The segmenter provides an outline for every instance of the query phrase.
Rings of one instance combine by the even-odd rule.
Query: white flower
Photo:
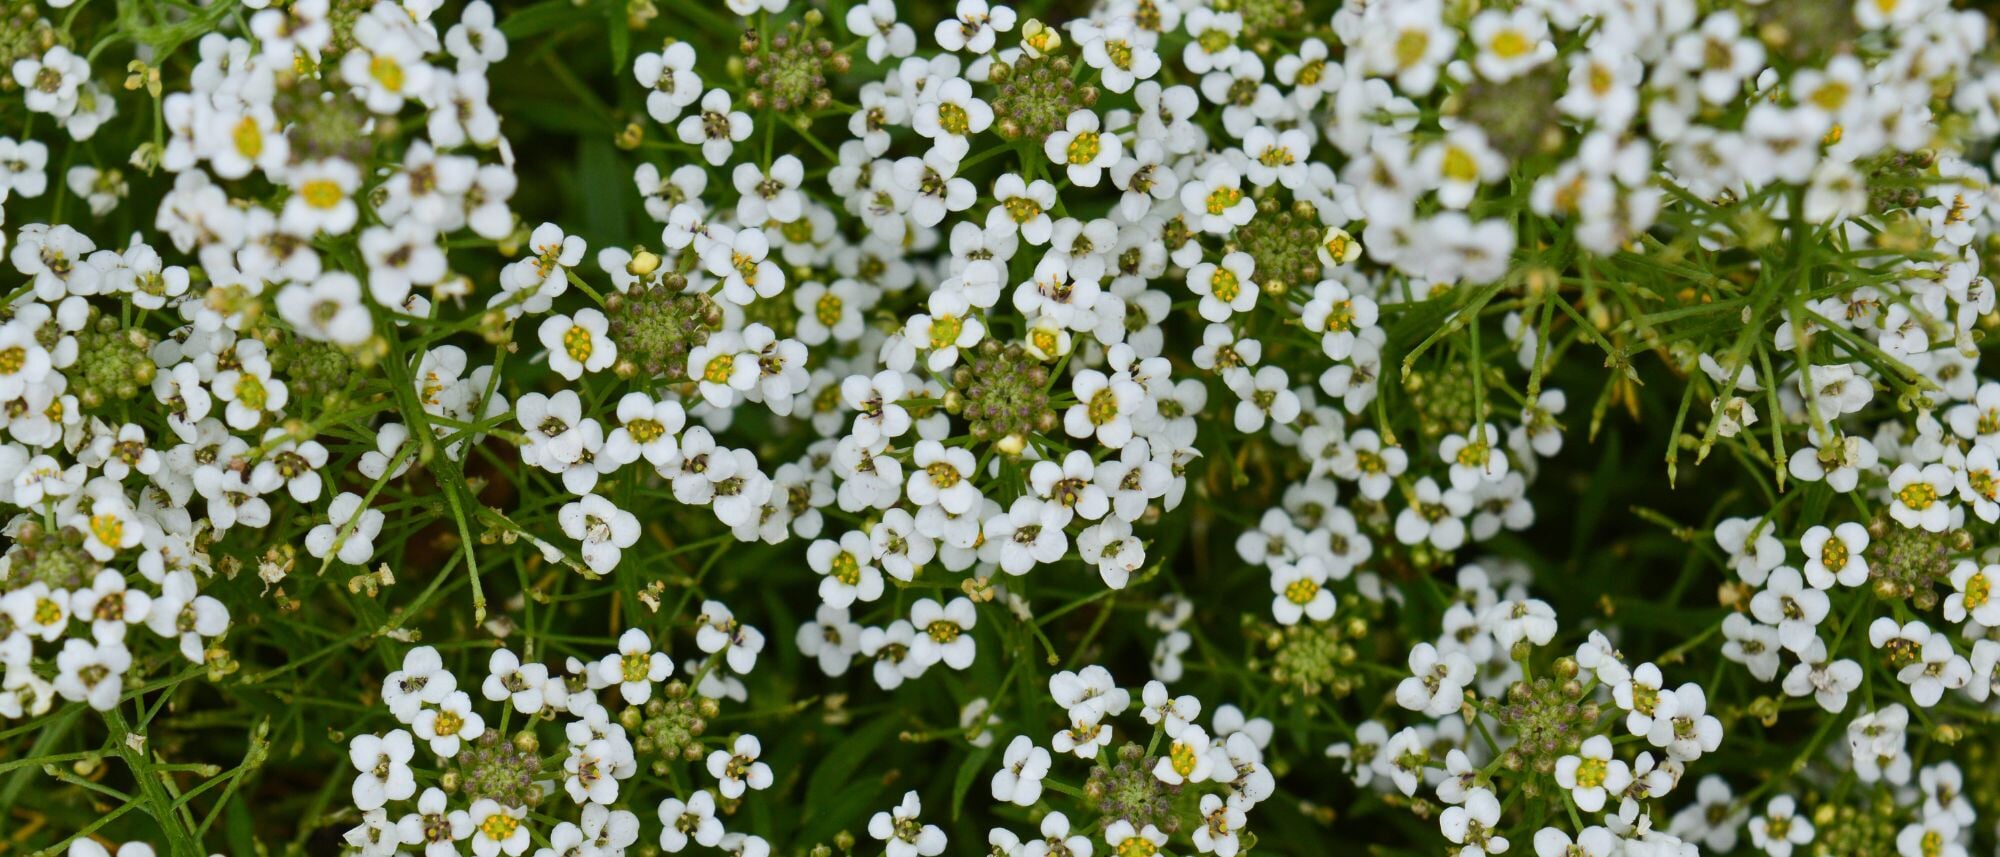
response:
[[[1145,390],[1123,373],[1109,377],[1098,370],[1088,369],[1078,373],[1072,383],[1072,392],[1078,403],[1064,411],[1064,432],[1075,438],[1096,437],[1098,442],[1109,448],[1122,448],[1131,440],[1133,432],[1131,416],[1139,410],[1145,396]]]
[[[99,570],[91,585],[71,594],[71,614],[79,619],[91,621],[93,636],[101,641],[115,641],[124,639],[128,626],[144,622],[153,606],[152,598],[144,592],[128,588],[124,574],[110,568]]]
[[[1827,589],[1837,582],[1844,586],[1860,586],[1868,580],[1869,568],[1864,555],[1871,539],[1866,527],[1856,522],[1844,522],[1831,529],[1822,525],[1813,526],[1800,538],[1800,550],[1807,557],[1803,571],[1808,582],[1816,588]]]
[[[1410,652],[1408,663],[1412,675],[1398,683],[1395,694],[1398,704],[1408,710],[1422,712],[1434,717],[1441,717],[1458,711],[1465,701],[1464,690],[1477,673],[1473,664],[1464,654],[1457,652],[1440,653],[1431,643],[1418,643]]]
[[[327,272],[309,284],[289,283],[279,290],[275,302],[279,315],[304,337],[349,346],[359,345],[367,341],[373,332],[373,321],[361,300],[361,286],[356,278],[344,272]]]
[[[1784,566],[1773,571],[1766,582],[1766,586],[1751,599],[1750,610],[1759,621],[1778,627],[1781,644],[1795,653],[1803,652],[1814,639],[1819,623],[1825,619],[1830,609],[1829,597],[1823,591],[1806,586],[1802,576],[1797,570]]]
[[[1079,187],[1095,187],[1101,179],[1104,170],[1116,164],[1122,155],[1122,143],[1115,134],[1102,133],[1099,117],[1089,109],[1078,109],[1068,116],[1063,129],[1050,134],[1044,142],[1043,151],[1052,163],[1064,166],[1071,183]],[[968,3],[983,3],[982,0],[961,0],[961,5]]]
[[[1159,758],[1152,772],[1157,779],[1170,785],[1180,785],[1184,783],[1199,783],[1209,780],[1215,771],[1210,742],[1206,731],[1197,724],[1185,724],[1173,738],[1165,753]]]
[[[1280,624],[1295,625],[1304,617],[1317,622],[1323,622],[1331,618],[1336,607],[1335,595],[1325,587],[1329,574],[1325,561],[1320,556],[1308,554],[1295,562],[1286,562],[1274,559],[1271,563],[1270,585],[1274,595],[1272,606],[1274,617]]]
[[[969,632],[978,620],[971,599],[959,597],[944,605],[931,598],[918,599],[911,607],[910,623],[920,634],[911,649],[910,657],[926,666],[941,661],[952,669],[963,670],[970,666],[976,654],[976,646]]]
[[[1481,857],[1506,851],[1509,844],[1506,839],[1495,834],[1500,818],[1500,804],[1489,789],[1476,788],[1468,791],[1465,802],[1461,805],[1447,807],[1440,816],[1440,827],[1446,838],[1456,844],[1464,846],[1458,853],[1463,857]]]
[[[690,839],[706,847],[715,847],[724,837],[724,827],[715,816],[716,807],[713,796],[708,791],[697,791],[685,802],[675,798],[664,799],[658,806],[658,816],[661,822],[660,847],[670,853],[678,853],[685,849]]]
[[[1718,719],[1706,713],[1706,695],[1699,686],[1689,683],[1670,691],[1659,691],[1651,724],[1646,736],[1653,746],[1664,749],[1670,758],[1684,762],[1694,760],[1704,753],[1714,751],[1722,740],[1722,727]]]
[[[374,541],[386,519],[386,514],[379,510],[362,508],[363,498],[350,492],[343,492],[335,497],[329,507],[327,522],[314,527],[307,533],[305,542],[309,554],[322,558],[336,558],[349,565],[364,565],[374,552]]]
[[[1777,628],[1752,620],[1743,614],[1731,612],[1722,622],[1722,631],[1726,641],[1721,652],[1726,658],[1744,664],[1759,681],[1769,681],[1775,676],[1781,661],[1781,647]]]
[[[408,763],[415,749],[410,733],[397,728],[384,736],[369,734],[358,735],[349,742],[349,760],[359,773],[353,785],[352,795],[355,806],[363,811],[382,808],[388,800],[406,800],[415,793],[415,779]]]
[[[1499,482],[1508,472],[1509,468],[1504,449],[1500,445],[1499,429],[1488,422],[1472,428],[1470,437],[1453,434],[1447,436],[1440,442],[1439,457],[1449,463],[1449,476],[1452,487],[1459,491],[1472,491],[1483,482]]]
[[[1790,857],[1795,848],[1809,844],[1815,836],[1814,826],[1804,817],[1797,815],[1795,799],[1788,795],[1778,795],[1768,803],[1764,814],[1752,817],[1748,825],[1753,845],[1761,849],[1770,857]]]
[[[1042,795],[1042,780],[1050,770],[1051,756],[1048,750],[1035,745],[1028,736],[1019,735],[1012,740],[1003,754],[1002,767],[992,776],[991,789],[994,799],[1025,807],[1033,805]]]
[[[310,237],[317,231],[337,235],[351,231],[358,218],[358,209],[351,197],[360,185],[361,178],[358,168],[343,160],[330,159],[305,162],[291,169],[289,177],[293,194],[286,200],[281,217],[281,222],[286,231],[302,237]],[[350,59],[364,52],[356,51],[349,54]]]
[[[1630,768],[1625,763],[1612,757],[1612,743],[1604,735],[1594,735],[1584,741],[1575,755],[1566,755],[1558,759],[1554,773],[1557,782],[1562,788],[1567,789],[1578,808],[1586,812],[1595,813],[1603,808],[1608,795],[1622,793],[1631,780]]]
[[[403,816],[395,826],[404,845],[423,845],[426,857],[446,857],[460,853],[456,844],[472,835],[473,827],[470,814],[464,810],[448,810],[448,797],[442,789],[430,787],[419,797],[416,811]]]
[[[1930,708],[1940,701],[1945,690],[1963,688],[1972,678],[1969,662],[1955,652],[1948,636],[1942,632],[1933,632],[1923,640],[1914,660],[1901,668],[1898,673],[1898,679],[1909,686],[1912,699],[1921,707]]]
[[[1188,288],[1200,297],[1198,310],[1201,317],[1212,322],[1227,322],[1234,313],[1245,313],[1252,309],[1261,290],[1254,279],[1254,261],[1248,253],[1239,251],[1227,254],[1219,263],[1203,262],[1188,271],[1187,280]]]
[[[537,663],[524,665],[512,651],[503,648],[495,650],[489,659],[488,674],[481,687],[483,696],[491,702],[509,701],[520,714],[532,714],[542,710],[545,701],[544,686],[549,680],[547,666]]]
[[[548,350],[550,368],[566,379],[574,381],[587,372],[595,373],[611,367],[617,357],[617,348],[609,337],[609,321],[603,313],[594,309],[582,309],[574,317],[558,314],[546,318],[538,328],[538,338]]]
[[[1077,548],[1080,558],[1086,563],[1096,566],[1103,582],[1112,589],[1122,589],[1128,582],[1131,574],[1144,565],[1146,557],[1145,545],[1132,533],[1132,525],[1121,517],[1107,517],[1102,522],[1086,528],[1077,535]]]
[[[852,375],[843,380],[840,386],[841,400],[857,413],[852,428],[853,437],[865,446],[873,447],[882,442],[899,437],[909,430],[912,423],[909,413],[898,401],[907,390],[903,374],[890,370],[884,370],[872,376]]]
[[[998,33],[1011,31],[1017,19],[1013,8],[1002,5],[989,6],[987,0],[959,0],[953,16],[941,21],[934,30],[934,39],[942,49],[953,52],[964,51],[975,54],[986,54],[994,49]]]
[[[461,691],[454,691],[445,696],[434,708],[420,709],[410,721],[411,727],[417,737],[427,741],[433,753],[446,758],[456,757],[463,741],[475,740],[486,730],[483,718],[471,709],[470,696]]]
[[[767,222],[790,223],[800,218],[804,211],[804,198],[798,189],[804,178],[804,164],[795,156],[787,154],[777,157],[767,170],[760,170],[755,164],[739,163],[732,172],[732,183],[740,195],[736,211],[739,221],[749,225],[761,225]]]
[[[1565,832],[1554,827],[1546,827],[1537,831],[1533,839],[1536,857],[1611,857],[1620,842],[1606,827],[1593,826],[1583,829],[1573,842]]]
[[[878,812],[871,817],[867,828],[870,836],[884,843],[889,857],[933,857],[942,853],[947,843],[945,833],[937,825],[923,824],[918,817],[922,806],[916,791],[907,791],[897,809]],[[968,3],[982,3],[978,0],[962,0],[961,8]]]
[[[764,230],[749,228],[731,231],[716,225],[710,231],[712,241],[700,255],[707,272],[723,279],[721,297],[736,305],[747,305],[760,298],[774,297],[784,290],[786,279],[783,269],[769,259],[769,240]]]
[[[1399,542],[1408,545],[1429,542],[1440,550],[1454,550],[1465,542],[1466,528],[1462,518],[1471,512],[1473,501],[1470,495],[1455,489],[1440,489],[1431,477],[1424,477],[1415,483],[1413,504],[1400,512],[1395,523],[1395,533]]]
[[[2000,582],[2000,564],[1979,565],[1970,560],[1960,560],[1953,569],[1948,580],[1955,591],[1947,596],[1943,604],[1943,614],[1947,621],[1959,623],[1969,618],[1980,625],[1988,627],[2000,627],[2000,602],[1993,597],[1995,584]]]
[[[1213,235],[1226,235],[1251,221],[1256,213],[1255,201],[1241,190],[1241,174],[1236,168],[1220,159],[1204,168],[1198,179],[1182,185],[1179,192],[1182,205],[1188,213],[1196,218],[1200,229]]]
[[[1950,525],[1952,508],[1949,499],[1953,494],[1954,478],[1950,469],[1941,463],[1925,464],[1921,469],[1912,463],[1899,464],[1890,474],[1887,486],[1893,500],[1889,512],[1896,521],[1906,527],[1919,527],[1930,532],[1942,532]]]
[[[1918,822],[1906,825],[1899,831],[1896,842],[1899,857],[1967,857],[1969,851],[1961,841],[1961,826],[1951,816],[1943,814],[1930,814]]]
[[[69,637],[55,659],[57,673],[52,685],[54,691],[67,700],[85,702],[98,711],[109,711],[117,707],[124,688],[124,676],[132,665],[132,656],[121,640],[102,640],[95,642]]]
[[[1168,843],[1168,835],[1149,823],[1142,829],[1137,829],[1130,821],[1119,819],[1105,827],[1103,835],[1115,854],[1139,857],[1156,854]]]
[[[745,734],[737,737],[729,750],[716,750],[707,756],[706,767],[711,776],[718,778],[718,789],[725,798],[741,798],[746,789],[768,789],[773,782],[773,774],[768,765],[758,760],[761,753],[761,744],[756,736]]]
[[[700,146],[705,160],[712,166],[719,166],[728,161],[732,154],[735,143],[748,138],[753,129],[752,119],[747,113],[732,110],[730,91],[718,88],[708,90],[701,98],[699,112],[681,118],[677,127],[678,138],[685,144]],[[700,81],[696,78],[694,85],[699,86]],[[649,111],[653,108],[649,97]]]
[[[473,828],[472,847],[476,857],[492,857],[503,852],[511,857],[522,854],[532,844],[526,822],[527,808],[505,806],[489,798],[481,798],[470,805],[469,816]]]
[[[1299,416],[1303,407],[1300,398],[1290,387],[1290,380],[1283,368],[1267,364],[1253,372],[1247,369],[1238,369],[1225,373],[1225,381],[1239,399],[1233,413],[1233,425],[1240,433],[1249,434],[1263,430],[1268,422],[1281,426],[1290,426]]]
[[[1203,822],[1191,836],[1199,852],[1216,854],[1220,857],[1233,857],[1238,853],[1240,845],[1237,833],[1247,822],[1247,815],[1235,796],[1226,801],[1221,795],[1207,794],[1202,797],[1199,807]]]
[[[873,565],[873,549],[867,535],[859,531],[848,531],[837,541],[822,539],[814,541],[806,550],[809,568],[823,576],[818,592],[826,606],[845,609],[856,601],[870,602],[880,597],[883,591],[883,581],[880,573]]]
[[[622,550],[636,544],[640,531],[638,520],[632,513],[618,509],[608,500],[594,493],[586,493],[580,499],[565,504],[558,512],[558,522],[565,534],[581,543],[581,552],[585,565],[595,572],[605,574],[614,570],[622,559]]]
[[[211,596],[199,594],[194,575],[186,568],[167,573],[161,583],[161,590],[147,614],[147,627],[160,636],[177,640],[180,653],[193,663],[204,663],[203,639],[221,636],[229,627],[229,612],[221,602]]]
[[[867,2],[850,7],[844,22],[851,33],[867,39],[865,52],[871,62],[879,63],[890,57],[908,57],[916,48],[916,36],[910,26],[898,20],[895,0],[869,0]]]
[[[596,664],[597,680],[607,685],[616,685],[622,698],[630,705],[641,705],[651,698],[652,684],[665,680],[673,671],[672,659],[665,654],[653,650],[652,642],[640,628],[629,628],[620,636],[617,653],[608,654]]]
[[[1829,714],[1844,710],[1849,694],[1859,687],[1863,679],[1863,671],[1858,663],[1847,658],[1829,662],[1823,641],[1816,639],[1807,649],[1800,653],[1800,662],[1794,666],[1782,682],[1782,688],[1789,696],[1802,697],[1810,694]]]

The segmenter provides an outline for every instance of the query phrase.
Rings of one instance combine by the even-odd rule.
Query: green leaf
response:
[[[629,17],[626,13],[626,4],[621,0],[611,0],[607,4],[606,11],[612,61],[612,70],[615,74],[623,71],[630,54],[632,35]]]
[[[584,226],[594,243],[623,244],[628,240],[627,193],[630,188],[631,169],[624,165],[616,148],[606,139],[600,137],[585,140],[579,147],[578,187],[581,197],[578,202],[584,214]]]
[[[521,9],[501,22],[499,28],[511,41],[554,29],[573,20],[576,9],[575,4],[566,0],[546,0]]]
[[[823,807],[833,800],[836,793],[855,786],[855,771],[873,754],[875,750],[901,727],[895,718],[883,717],[871,722],[855,733],[840,740],[837,748],[827,754],[815,769],[807,787],[805,806]]]
[[[835,833],[843,829],[860,834],[870,811],[878,802],[885,803],[880,796],[884,788],[880,779],[865,779],[847,785],[826,803],[812,804],[813,810],[807,813],[810,822],[800,832],[794,842],[793,853],[803,853],[813,845],[830,841]]]
[[[951,817],[955,822],[959,817],[962,806],[971,786],[984,768],[985,762],[991,755],[994,746],[988,745],[973,752],[960,767],[953,788],[951,806]]]

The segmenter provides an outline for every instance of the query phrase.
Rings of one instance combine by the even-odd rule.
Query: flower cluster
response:
[[[17,277],[0,312],[0,707],[10,759],[0,812],[33,820],[22,846],[76,854],[290,850],[562,857],[718,849],[731,854],[1047,855],[1290,852],[1341,834],[1387,849],[1559,857],[1715,853],[1956,855],[1994,848],[2000,784],[1989,761],[2000,693],[2000,381],[1981,366],[2000,313],[1985,264],[2000,260],[2000,55],[1989,14],[1933,0],[1108,0],[1083,5],[819,0],[451,2],[440,0],[0,0],[0,252]]]

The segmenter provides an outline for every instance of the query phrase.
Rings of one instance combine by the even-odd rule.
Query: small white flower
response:
[[[742,797],[747,789],[763,790],[770,787],[773,782],[773,773],[768,765],[758,760],[761,753],[761,744],[755,735],[744,734],[737,737],[729,750],[716,750],[707,756],[706,767],[710,775],[718,779],[718,789],[725,798],[733,799]]]

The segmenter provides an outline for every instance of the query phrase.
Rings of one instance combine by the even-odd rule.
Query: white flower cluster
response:
[[[351,739],[347,756],[357,772],[350,794],[363,821],[346,833],[345,842],[360,855],[394,855],[419,846],[428,854],[456,854],[465,842],[478,857],[524,854],[536,841],[547,842],[535,855],[619,854],[639,840],[643,824],[624,785],[640,772],[640,752],[658,752],[660,710],[639,708],[656,699],[656,687],[674,675],[674,662],[637,628],[625,631],[613,651],[592,662],[570,657],[560,669],[524,660],[508,648],[494,649],[476,694],[493,708],[483,715],[433,646],[412,647],[382,685],[381,703],[405,727]],[[733,801],[774,784],[757,735],[744,733],[702,757],[715,785],[658,803],[660,848],[677,853],[692,842],[754,857],[769,854],[769,845],[758,836],[726,832],[717,814],[718,800]],[[706,602],[694,638],[703,656],[686,663],[694,696],[679,682],[665,687],[671,713],[687,717],[678,728],[699,735],[703,708],[692,700],[743,700],[743,687],[735,677],[753,671],[763,642],[760,631],[736,621],[725,604]],[[572,813],[544,831],[535,826],[564,795]],[[539,723],[557,727],[561,742],[553,756],[542,754]],[[603,700],[614,689],[627,714],[620,715]],[[518,715],[526,728],[509,736],[507,723]],[[415,800],[411,811],[393,815],[388,808]],[[420,748],[437,763],[428,767],[417,761]]]
[[[701,737],[717,705],[744,702],[766,638],[716,599],[742,581],[816,587],[779,633],[839,689],[862,663],[879,691],[959,690],[1005,658],[1063,710],[1060,728],[999,717],[1000,689],[960,708],[973,747],[994,721],[1011,727],[991,796],[1039,826],[1039,840],[990,827],[993,853],[1149,856],[1170,848],[1236,855],[1250,811],[1276,793],[1269,714],[1294,704],[1332,722],[1292,731],[1340,761],[1355,786],[1429,811],[1458,855],[1500,854],[1525,832],[1539,857],[1731,850],[1741,827],[1772,857],[1818,842],[1844,793],[1780,771],[1742,797],[1717,773],[1676,813],[1664,801],[1754,718],[1839,716],[1852,752],[1794,763],[1884,789],[1904,857],[1966,852],[1977,820],[1957,765],[1934,755],[2000,706],[2000,382],[1981,372],[2000,197],[1976,142],[2000,136],[2000,77],[1985,16],[1935,0],[1347,0],[1337,3],[1097,0],[1048,23],[991,0],[922,4],[727,0],[724,12],[633,0],[607,6],[615,91],[552,75],[589,114],[585,161],[643,204],[645,240],[616,218],[542,212],[555,147],[514,147],[502,122],[511,34],[556,28],[547,5],[499,11],[483,0],[216,0],[147,24],[120,7],[100,40],[69,32],[89,8],[5,44],[23,121],[0,137],[0,205],[34,214],[0,239],[19,281],[0,312],[0,716],[41,717],[61,699],[110,712],[192,668],[219,683],[237,667],[226,638],[315,596],[336,564],[372,600],[403,563],[444,566],[408,614],[350,605],[358,638],[406,643],[464,580],[478,624],[533,658],[592,641],[558,668],[497,648],[475,690],[443,666],[462,641],[410,649],[379,695],[398,725],[349,740],[357,853],[619,854],[658,818],[660,848],[767,854],[770,842],[724,824],[746,793],[775,785],[756,734]],[[1723,451],[1750,486],[1671,537],[1728,570],[1710,626],[1652,660],[1626,659],[1617,612],[1558,623],[1550,568],[1510,560],[1533,551],[1515,536],[1548,516],[1528,494],[1565,453],[1573,371],[1601,353],[1604,381],[1589,424],[1668,398],[1667,469]],[[1050,619],[1102,601],[1070,664],[1104,662],[1099,627],[1149,585],[1145,745],[1113,743],[1133,696],[1102,665],[1045,674],[1028,662]],[[1203,587],[1236,588],[1239,559],[1257,608],[1241,635],[1269,678],[1200,726],[1201,701],[1166,689],[1221,670]],[[893,857],[942,854],[948,843],[915,789],[864,828]],[[526,620],[536,609],[604,595],[621,638],[554,635]],[[778,545],[799,561],[718,584],[723,552]],[[1669,684],[1662,669],[1714,650],[1748,674]],[[635,812],[642,757],[652,754],[673,797]],[[689,626],[702,656],[679,667],[654,642]],[[546,567],[573,581],[617,586],[556,596],[529,579]],[[1061,755],[1091,767],[1083,787],[1045,780]],[[1679,614],[1704,593],[1684,574],[1661,608]],[[122,90],[101,76],[128,40],[136,51]],[[1350,729],[1333,701],[1377,689]],[[671,760],[700,761],[713,785],[683,782]],[[137,140],[124,169],[91,158]],[[1183,550],[1215,530],[1235,551]],[[718,551],[699,569],[677,562],[690,546]]]

